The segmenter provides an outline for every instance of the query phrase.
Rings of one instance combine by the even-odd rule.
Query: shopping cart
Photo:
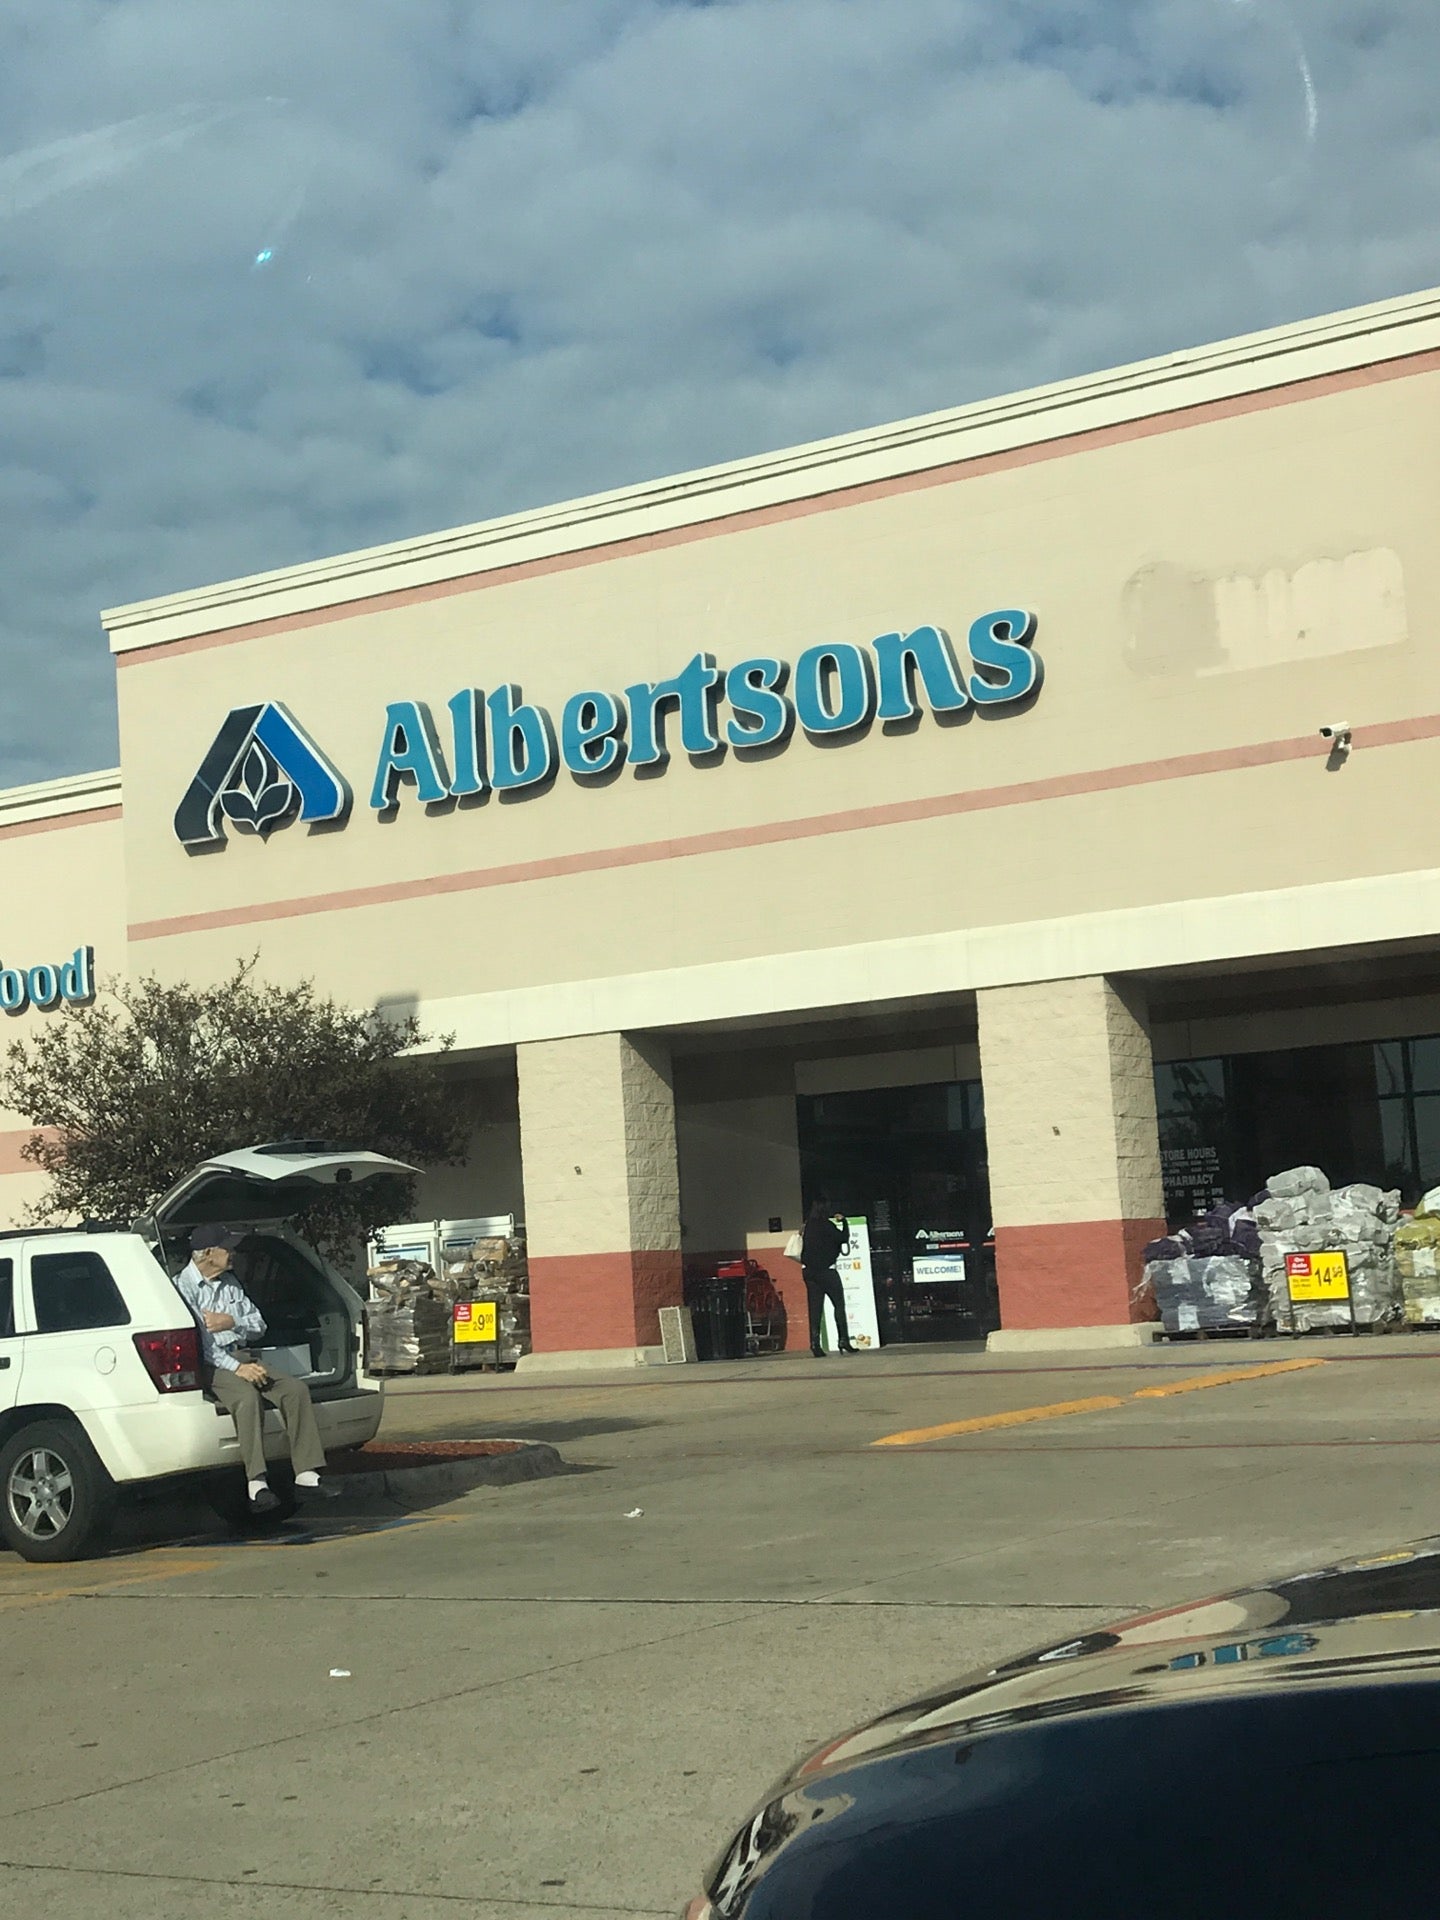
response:
[[[787,1321],[783,1302],[768,1271],[752,1259],[720,1263],[715,1278],[723,1280],[743,1280],[745,1287],[746,1354],[772,1353],[782,1351],[786,1343]]]

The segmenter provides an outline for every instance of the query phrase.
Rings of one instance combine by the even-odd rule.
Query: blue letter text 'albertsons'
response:
[[[449,699],[450,737],[447,748],[426,703],[402,699],[389,705],[369,802],[378,813],[396,807],[407,784],[425,805],[496,791],[502,794],[537,787],[564,768],[579,781],[605,777],[625,765],[659,770],[668,762],[672,740],[691,758],[703,759],[729,748],[741,755],[779,746],[798,728],[812,738],[831,739],[855,733],[874,721],[911,721],[923,711],[921,697],[938,714],[1021,702],[1041,688],[1044,665],[1033,647],[1036,617],[1025,610],[1001,609],[975,620],[968,634],[968,660],[959,662],[947,631],[934,625],[883,635],[866,647],[847,643],[818,644],[800,655],[793,668],[775,657],[753,657],[722,671],[709,653],[698,653],[667,681],[576,692],[564,704],[558,733],[547,709],[523,699],[521,687],[506,682],[488,693],[466,688]]]

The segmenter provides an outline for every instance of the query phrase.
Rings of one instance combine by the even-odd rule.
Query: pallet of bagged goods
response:
[[[368,1269],[371,1294],[365,1313],[367,1370],[373,1373],[437,1373],[449,1370],[452,1310],[444,1286],[428,1263],[410,1260],[379,1261]]]
[[[523,1231],[516,1229],[506,1235],[483,1235],[465,1244],[448,1243],[444,1281],[455,1290],[454,1299],[495,1303],[497,1326],[496,1364],[511,1365],[531,1351],[528,1261]]]
[[[1334,1190],[1321,1169],[1301,1166],[1271,1177],[1267,1197],[1254,1207],[1260,1233],[1262,1266],[1276,1326],[1284,1332],[1302,1333],[1354,1325],[1373,1329],[1399,1325],[1404,1317],[1404,1302],[1395,1258],[1400,1194],[1360,1182]],[[1289,1256],[1341,1251],[1347,1258],[1351,1300],[1291,1301]]]
[[[1175,1232],[1145,1247],[1142,1295],[1153,1295],[1155,1312],[1167,1336],[1260,1332],[1269,1319],[1269,1300],[1261,1278],[1258,1235],[1253,1212],[1246,1204],[1230,1203],[1215,1208],[1187,1229]]]
[[[1395,1233],[1395,1260],[1402,1296],[1405,1322],[1412,1327],[1440,1326],[1440,1187],[1425,1194],[1415,1211],[1413,1218],[1402,1223]]]

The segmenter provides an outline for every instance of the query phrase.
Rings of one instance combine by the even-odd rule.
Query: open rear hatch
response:
[[[358,1295],[290,1226],[289,1222],[337,1189],[385,1177],[408,1177],[420,1170],[380,1154],[312,1140],[258,1146],[215,1156],[178,1181],[139,1225],[150,1234],[168,1271],[176,1274],[189,1256],[189,1234],[200,1225],[223,1225],[248,1233],[235,1255],[235,1276],[268,1323],[261,1352],[272,1370],[301,1373],[318,1400],[347,1388],[354,1376],[356,1323],[363,1306]]]
[[[151,1217],[158,1232],[167,1238],[200,1225],[259,1227],[288,1221],[336,1188],[387,1176],[409,1177],[419,1170],[375,1152],[342,1148],[313,1140],[260,1146],[215,1156],[186,1175],[156,1204]]]

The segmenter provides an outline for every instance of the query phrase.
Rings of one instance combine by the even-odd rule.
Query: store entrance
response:
[[[975,1081],[799,1097],[798,1124],[805,1203],[819,1196],[848,1216],[867,1219],[882,1342],[978,1341],[1000,1326],[981,1085]]]

